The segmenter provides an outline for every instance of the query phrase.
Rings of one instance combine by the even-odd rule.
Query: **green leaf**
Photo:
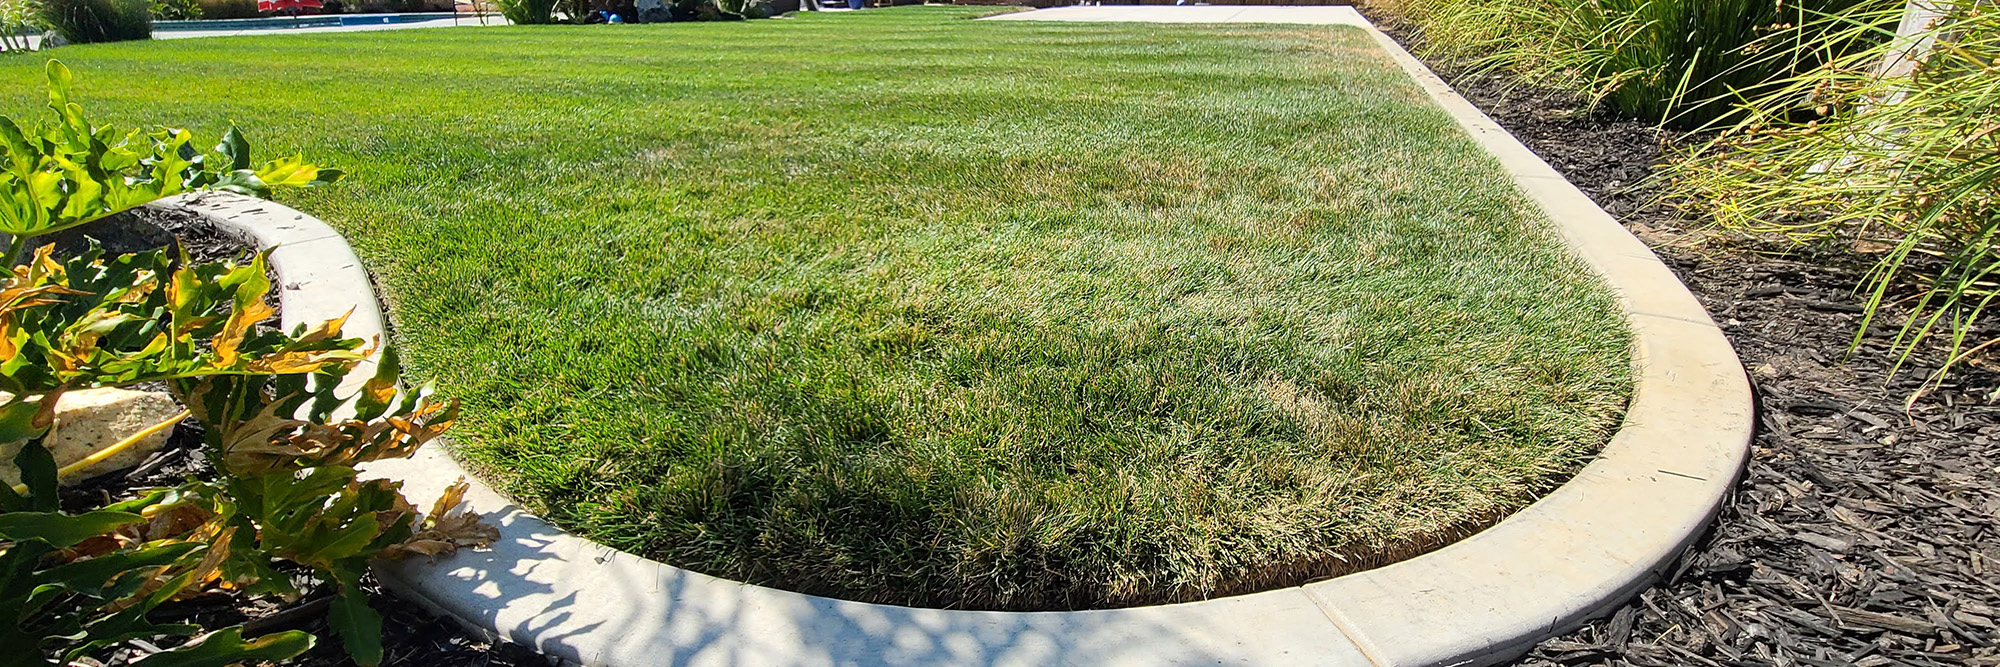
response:
[[[177,648],[153,654],[132,662],[133,666],[154,667],[226,667],[234,664],[261,661],[275,662],[295,657],[310,649],[314,642],[311,635],[300,631],[286,631],[249,640],[242,639],[242,626],[233,626],[202,635]]]
[[[23,603],[42,583],[36,575],[36,568],[44,556],[55,550],[49,544],[37,541],[15,543],[0,555],[0,620],[8,621],[0,624],[0,628],[13,627],[22,615],[30,612]]]
[[[313,187],[332,180],[323,180],[321,174],[322,170],[315,165],[306,162],[299,156],[294,155],[269,162],[256,171],[256,177],[268,187]],[[334,178],[338,178],[338,172],[334,172]]]
[[[263,499],[268,507],[258,508],[259,520],[272,521],[276,513],[312,507],[310,512],[301,512],[301,519],[322,513],[319,507],[326,497],[338,492],[354,479],[356,472],[351,468],[336,466],[323,466],[312,469],[302,477],[287,469],[254,476],[240,478],[243,484],[235,486],[237,496],[254,495]]]
[[[8,168],[16,174],[26,173],[34,167],[32,156],[37,152],[30,146],[24,133],[11,118],[0,116],[0,140],[7,152]]]
[[[193,624],[158,624],[147,621],[142,616],[134,620],[128,609],[113,616],[117,617],[117,623],[93,622],[85,635],[91,640],[75,647],[63,655],[64,664],[74,665],[79,663],[78,659],[103,649],[121,644],[132,639],[149,639],[157,643],[164,643],[159,639],[164,636],[195,636],[205,629]]]
[[[68,95],[73,83],[73,74],[61,61],[52,59],[46,63],[45,71],[49,86],[49,106],[59,110],[67,106],[68,102]]]
[[[196,543],[180,543],[128,552],[117,552],[60,565],[38,573],[37,578],[45,585],[55,584],[73,590],[103,597],[103,591],[125,572],[170,564],[202,546]]]
[[[100,509],[114,511],[139,513],[148,507],[164,501],[172,494],[176,494],[180,489],[156,489],[138,497],[104,506]]]
[[[361,667],[376,667],[382,663],[383,649],[381,642],[382,617],[368,603],[366,594],[347,582],[343,582],[329,610],[329,623],[338,633],[349,656]]]
[[[0,537],[18,541],[39,539],[59,548],[67,548],[92,537],[105,534],[122,527],[143,522],[144,518],[137,514],[99,510],[76,515],[68,515],[57,512],[12,512],[0,514]]]
[[[215,150],[230,159],[229,169],[233,171],[246,170],[251,168],[250,146],[247,140],[236,127],[231,126],[224,134]]]
[[[253,171],[246,169],[230,171],[216,180],[211,187],[215,189],[242,194],[247,196],[264,197],[269,194],[269,188]]]
[[[43,658],[40,651],[22,650],[0,651],[0,667],[50,667],[56,664]],[[0,647],[34,646],[40,638],[21,631],[9,625],[0,625]]]
[[[384,346],[375,374],[363,387],[354,401],[355,417],[364,420],[372,420],[386,413],[392,406],[392,402],[397,396],[397,385],[400,381],[402,370],[400,355],[393,343]]]
[[[0,512],[28,511],[31,500],[27,497],[21,495],[15,491],[12,485],[0,483]]]
[[[46,426],[38,427],[33,423],[42,408],[41,401],[17,397],[0,406],[0,442],[14,442],[36,438],[46,431]]]
[[[57,483],[57,466],[52,455],[42,444],[42,437],[32,437],[25,441],[13,461],[29,493],[29,508],[39,512],[51,512],[58,508]]]

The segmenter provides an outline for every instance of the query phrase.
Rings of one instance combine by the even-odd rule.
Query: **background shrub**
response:
[[[1864,6],[1901,5],[1901,0],[1797,0],[1789,3],[1766,0],[1375,0],[1375,6],[1414,21],[1422,30],[1422,52],[1470,60],[1481,67],[1505,69],[1537,83],[1574,90],[1627,116],[1686,126],[1700,125],[1730,114],[1734,103],[1777,80],[1814,68],[1826,60],[1865,46],[1825,38],[1831,34],[1863,39],[1871,35],[1841,31],[1827,18]]]
[[[547,24],[555,22],[552,14],[558,0],[498,0],[499,9],[504,18],[515,24]]]
[[[31,50],[26,36],[30,34],[38,34],[47,29],[41,17],[41,9],[37,0],[0,0],[0,51],[24,51]]]
[[[199,0],[200,18],[209,20],[255,18],[261,16],[255,0]]]
[[[51,27],[73,43],[87,43],[150,39],[152,31],[151,4],[149,0],[42,0],[42,18]]]
[[[1834,41],[1865,39],[1874,45],[1790,78],[1742,107],[1747,115],[1713,142],[1676,164],[1672,171],[1681,204],[1709,214],[1727,227],[1871,257],[1876,265],[1863,284],[1870,296],[1857,340],[1886,303],[1899,301],[1907,314],[1894,344],[1905,354],[1931,334],[1949,334],[1954,364],[1999,341],[1967,342],[1968,333],[2000,291],[2000,255],[1994,247],[2000,228],[2000,57],[2000,10],[1980,0],[1944,0],[1933,32],[1937,44],[1907,69],[1884,66],[1912,52],[1922,37],[1896,37],[1894,30],[1901,7],[1853,10],[1838,18]],[[1912,282],[1919,288],[1911,295],[1896,289]]]
[[[357,13],[390,13],[452,11],[453,6],[450,0],[356,0],[351,3]]]
[[[155,20],[189,20],[198,19],[202,17],[200,0],[151,0],[151,14]]]

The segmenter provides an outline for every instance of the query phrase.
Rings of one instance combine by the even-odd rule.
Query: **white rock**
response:
[[[58,401],[55,437],[47,443],[59,467],[71,464],[179,413],[182,408],[169,394],[112,388],[96,388],[68,392]],[[137,465],[150,455],[163,447],[172,429],[162,429],[120,453],[63,479],[63,484],[73,484],[107,472]],[[23,442],[0,444],[0,479],[9,484],[19,484],[19,472],[12,462]],[[0,393],[0,402],[11,397]]]

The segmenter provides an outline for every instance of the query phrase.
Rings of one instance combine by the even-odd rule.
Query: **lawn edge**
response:
[[[382,563],[376,571],[398,593],[487,636],[533,647],[569,662],[610,667],[682,664],[1170,664],[1483,665],[1504,661],[1629,599],[1694,541],[1719,509],[1747,456],[1753,416],[1750,388],[1733,350],[1703,308],[1645,245],[1393,41],[1355,14],[1354,20],[1497,160],[1560,231],[1569,248],[1616,290],[1634,331],[1635,387],[1624,425],[1596,460],[1570,481],[1518,513],[1466,539],[1410,560],[1303,586],[1198,602],[1079,612],[979,612],[908,608],[834,600],[722,580],[626,554],[569,534],[523,511],[468,473],[440,447],[425,448],[413,459],[372,464],[366,475],[400,480],[412,499],[432,498],[462,476],[473,484],[467,503],[502,530],[492,550],[464,552],[436,562]],[[174,201],[274,250],[286,328],[351,313],[348,335],[381,337],[384,325],[367,273],[343,237],[322,222],[280,204],[212,193]]]

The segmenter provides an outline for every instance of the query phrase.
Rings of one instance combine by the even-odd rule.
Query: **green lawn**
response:
[[[1410,555],[1492,522],[1573,473],[1617,426],[1629,388],[1628,335],[1614,301],[1512,190],[1507,177],[1358,30],[1337,28],[989,23],[965,21],[979,9],[922,7],[733,24],[489,28],[184,40],[54,50],[79,73],[79,95],[102,120],[161,122],[216,132],[233,119],[262,147],[304,152],[352,172],[348,182],[289,201],[344,229],[385,285],[412,375],[466,401],[459,452],[533,510],[594,539],[706,573],[852,599],[978,608],[1068,608],[1189,599],[1304,581]],[[0,57],[9,114],[38,112],[39,58]]]

